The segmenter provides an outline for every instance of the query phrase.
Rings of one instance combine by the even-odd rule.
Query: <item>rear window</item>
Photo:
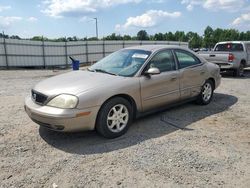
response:
[[[236,51],[243,51],[243,45],[241,44],[229,43],[225,43],[227,44],[218,44],[215,49],[215,51],[227,51],[231,52]]]

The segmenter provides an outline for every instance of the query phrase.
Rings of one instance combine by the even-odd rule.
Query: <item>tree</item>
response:
[[[186,37],[189,43],[189,47],[192,48],[200,48],[202,45],[202,39],[201,35],[200,37],[198,33],[190,32],[189,31],[186,35]]]
[[[120,35],[116,35],[115,33],[111,33],[113,34],[107,36],[102,39],[107,40],[123,40],[123,37]]]
[[[163,34],[161,33],[156,33],[153,38],[155,39],[153,40],[161,41],[165,40],[165,38]]]
[[[214,44],[220,41],[223,41],[224,40],[223,36],[224,34],[224,30],[219,28],[218,28],[214,30],[213,33],[213,42]]]
[[[67,40],[68,41],[73,41],[73,38],[72,37],[68,37]]]
[[[146,31],[144,30],[140,30],[137,34],[137,40],[149,40],[149,37]]]
[[[13,35],[9,37],[11,38],[9,39],[16,39],[20,40],[21,38],[17,35]]]
[[[1,33],[0,34],[0,38],[9,38],[9,36],[5,34]]]
[[[168,41],[176,41],[176,39],[173,33],[171,32],[167,32],[169,33],[165,33],[165,37],[164,38]]]
[[[200,48],[202,45],[202,37],[200,36],[196,33],[195,32],[192,38],[189,42],[189,46],[192,48]]]
[[[207,48],[212,48],[214,45],[215,44],[213,40],[213,29],[209,26],[208,25],[204,31],[204,35],[203,46]]]
[[[249,41],[250,39],[250,31],[242,32],[237,31],[239,30],[231,29],[223,29],[217,28],[214,30],[208,25],[205,30],[203,35],[201,36],[197,33],[191,31],[186,33],[183,31],[176,31],[175,33],[169,32],[164,33],[166,34],[160,33],[156,33],[152,35],[148,35],[148,33],[144,30],[140,30],[136,36],[124,35],[124,36],[114,33],[103,38],[103,40],[142,40],[161,41],[165,40],[170,41],[174,41],[189,42],[189,46],[192,48],[198,48],[202,47],[211,48],[218,42],[223,41],[234,41],[232,40]],[[76,41],[99,40],[95,37],[87,38],[88,37],[80,38],[75,36],[66,38],[62,37],[54,39],[49,39],[45,37],[41,36],[34,36],[29,40],[42,41],[52,41],[56,42],[71,41]],[[11,36],[6,34],[0,33],[0,38],[22,39],[16,35]]]
[[[42,40],[47,41],[48,41],[48,38],[41,36],[33,36],[35,37],[31,38],[31,40],[38,41],[44,41]]]
[[[123,40],[131,40],[133,38],[129,35],[124,35],[123,38]]]
[[[176,41],[187,42],[188,41],[184,31],[176,31],[174,35],[175,35],[175,37]]]
[[[96,37],[92,37],[87,39],[90,41],[97,41],[99,39]]]

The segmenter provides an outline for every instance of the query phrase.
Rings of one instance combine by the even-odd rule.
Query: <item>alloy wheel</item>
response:
[[[210,83],[207,83],[203,86],[202,97],[205,102],[209,101],[212,95],[212,87]]]
[[[107,121],[107,125],[110,131],[117,133],[117,132],[121,132],[126,126],[128,122],[129,118],[129,114],[128,110],[126,106],[122,104],[118,104],[111,108],[108,114]]]

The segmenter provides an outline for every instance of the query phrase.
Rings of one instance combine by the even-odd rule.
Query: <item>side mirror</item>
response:
[[[150,75],[155,75],[160,74],[160,70],[159,69],[155,67],[152,67],[148,69],[145,73],[145,74]]]

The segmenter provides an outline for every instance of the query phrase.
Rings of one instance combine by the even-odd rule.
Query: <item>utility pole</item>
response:
[[[98,40],[98,19],[96,18],[92,18],[95,19],[96,23],[96,37]]]

